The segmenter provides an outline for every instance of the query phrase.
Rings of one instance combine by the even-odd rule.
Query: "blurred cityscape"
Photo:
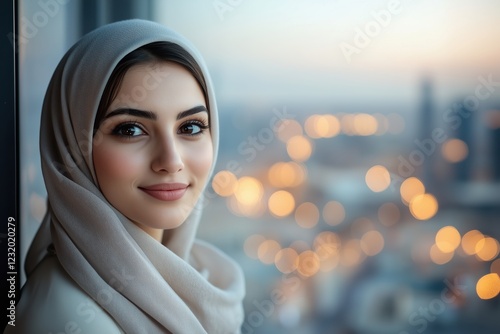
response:
[[[246,317],[242,333],[468,333],[498,333],[500,274],[499,244],[500,192],[500,104],[498,98],[482,98],[474,94],[449,102],[447,108],[438,108],[433,97],[433,78],[423,78],[419,88],[420,100],[417,105],[373,105],[358,103],[347,105],[272,105],[252,107],[245,105],[221,105],[221,144],[218,168],[207,194],[206,219],[199,234],[221,246],[243,266],[247,280]]]

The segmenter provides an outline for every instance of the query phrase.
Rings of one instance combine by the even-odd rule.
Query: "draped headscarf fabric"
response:
[[[164,26],[153,22],[141,20],[127,20],[106,25],[87,34],[66,53],[53,74],[45,98],[42,112],[40,142],[42,169],[48,195],[48,211],[28,253],[25,267],[28,277],[47,253],[47,247],[52,244],[62,266],[76,283],[105,309],[126,333],[238,333],[243,319],[242,301],[244,294],[244,280],[241,270],[235,262],[214,247],[195,238],[203,203],[201,197],[185,222],[178,228],[166,231],[163,243],[157,242],[110,205],[98,188],[92,160],[92,138],[94,121],[101,96],[112,71],[119,61],[130,52],[146,44],[161,41],[171,42],[179,45],[192,55],[201,68],[206,81],[215,162],[218,144],[218,119],[214,92],[206,66],[198,51],[185,38]]]

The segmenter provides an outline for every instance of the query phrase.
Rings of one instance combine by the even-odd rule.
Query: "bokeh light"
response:
[[[483,276],[479,279],[476,285],[476,290],[477,294],[481,299],[485,300],[495,298],[500,292],[500,276],[496,273],[491,273]]]
[[[300,124],[300,123],[295,120],[291,119],[284,119],[280,120],[276,123],[275,132],[279,140],[285,143],[291,138],[295,136],[300,136],[304,133]]]
[[[212,187],[219,196],[225,197],[232,196],[237,186],[237,177],[231,172],[226,170],[222,170],[217,173],[213,178],[212,183]]]
[[[332,200],[325,204],[322,211],[322,215],[324,220],[328,225],[335,226],[341,223],[342,223],[345,218],[345,211],[344,207],[340,202]]]
[[[461,238],[460,234],[456,228],[452,226],[445,226],[438,231],[435,238],[435,242],[440,251],[444,253],[448,253],[453,252],[457,249],[461,242]]]
[[[385,115],[378,113],[376,113],[372,115],[374,116],[377,122],[377,130],[375,134],[376,135],[382,135],[386,134],[389,128],[389,124],[388,120]]]
[[[366,255],[370,256],[374,256],[378,254],[383,250],[384,246],[384,239],[382,235],[379,231],[373,230],[365,233],[362,237],[360,241],[360,245],[362,250],[364,251]]]
[[[499,244],[497,240],[491,237],[485,237],[478,241],[475,248],[476,252],[476,257],[481,260],[484,261],[490,261],[497,257],[499,253]]]
[[[311,250],[307,250],[299,254],[299,262],[297,270],[301,275],[305,277],[309,277],[315,275],[319,271],[320,267],[320,260],[317,254]]]
[[[454,252],[442,252],[436,244],[432,244],[429,254],[431,259],[435,264],[442,265],[447,263],[453,258],[454,254]]]
[[[294,198],[292,194],[284,190],[280,190],[273,193],[270,197],[268,201],[268,205],[270,212],[274,215],[278,217],[284,217],[289,215],[294,210],[295,206],[295,202]]]
[[[277,162],[271,166],[268,172],[268,178],[271,185],[278,188],[291,187],[295,187],[301,185],[305,181],[306,177],[306,171],[304,167],[299,164],[295,162]]]
[[[472,255],[476,254],[476,246],[480,240],[481,240],[485,237],[484,236],[480,231],[476,230],[472,230],[466,233],[465,233],[462,239],[461,245],[464,252],[468,255]]]
[[[323,231],[316,236],[313,243],[314,250],[320,259],[321,261],[326,260],[331,257],[337,256],[339,253],[341,245],[341,239],[336,233],[329,231]]]
[[[275,264],[277,269],[282,273],[287,274],[292,272],[297,269],[299,262],[299,258],[298,254],[296,250],[292,248],[283,248],[276,253],[275,260]]]
[[[438,209],[438,203],[436,198],[431,194],[421,194],[413,197],[409,205],[410,211],[413,217],[419,220],[427,220],[433,217],[437,213]]]
[[[244,251],[247,256],[253,259],[258,259],[258,251],[259,247],[266,239],[264,236],[257,234],[249,236],[245,241],[244,244]]]
[[[255,178],[246,176],[238,180],[234,194],[236,198],[241,204],[251,206],[257,204],[261,199],[263,195],[263,187],[260,181]]]
[[[306,119],[304,126],[306,134],[310,137],[314,139],[323,138],[330,138],[335,136],[339,134],[340,130],[340,121],[333,115],[329,114],[321,115],[313,114]]]
[[[353,267],[359,265],[364,259],[364,253],[361,248],[359,239],[349,239],[345,244],[341,252],[341,258],[340,260],[342,265],[346,267]]]
[[[441,147],[441,151],[443,156],[448,162],[452,163],[456,163],[464,160],[467,156],[469,151],[467,145],[464,141],[454,138],[456,139],[450,139],[444,142]]]
[[[377,131],[378,124],[377,123],[377,119],[373,116],[369,114],[362,113],[354,115],[353,123],[355,134],[362,136],[367,136],[374,135]]]
[[[280,251],[281,247],[279,243],[275,240],[269,239],[270,240],[266,240],[259,245],[257,253],[258,257],[259,260],[265,264],[273,264],[275,260],[276,254]]]
[[[424,185],[418,178],[414,177],[409,177],[403,181],[400,187],[400,191],[402,202],[406,205],[408,205],[415,196],[424,194],[425,192],[425,187]]]
[[[298,162],[302,162],[307,160],[310,158],[313,149],[312,144],[306,137],[302,136],[294,136],[288,140],[286,146],[288,154],[290,158]]]
[[[399,208],[395,203],[390,202],[386,203],[385,203],[380,206],[377,212],[379,221],[385,226],[392,226],[399,222],[399,221],[401,217],[401,213]]]
[[[310,202],[301,203],[297,208],[295,212],[295,219],[298,225],[304,228],[312,228],[318,223],[320,214],[318,209],[316,205]]]
[[[390,174],[388,170],[383,166],[379,165],[375,165],[368,170],[365,176],[365,181],[367,185],[372,191],[376,192],[380,192],[386,190],[389,186],[391,182]]]

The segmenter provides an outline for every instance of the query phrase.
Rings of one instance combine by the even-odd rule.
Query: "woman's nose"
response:
[[[181,171],[184,167],[182,156],[177,143],[171,138],[167,138],[158,143],[157,146],[154,159],[152,161],[151,167],[153,171],[158,172],[162,172],[175,173]]]

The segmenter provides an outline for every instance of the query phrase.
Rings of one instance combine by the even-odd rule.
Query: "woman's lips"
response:
[[[158,184],[145,187],[139,187],[139,189],[143,191],[147,194],[159,200],[164,201],[174,201],[182,198],[188,187],[188,184],[178,183],[165,183],[161,184]]]

